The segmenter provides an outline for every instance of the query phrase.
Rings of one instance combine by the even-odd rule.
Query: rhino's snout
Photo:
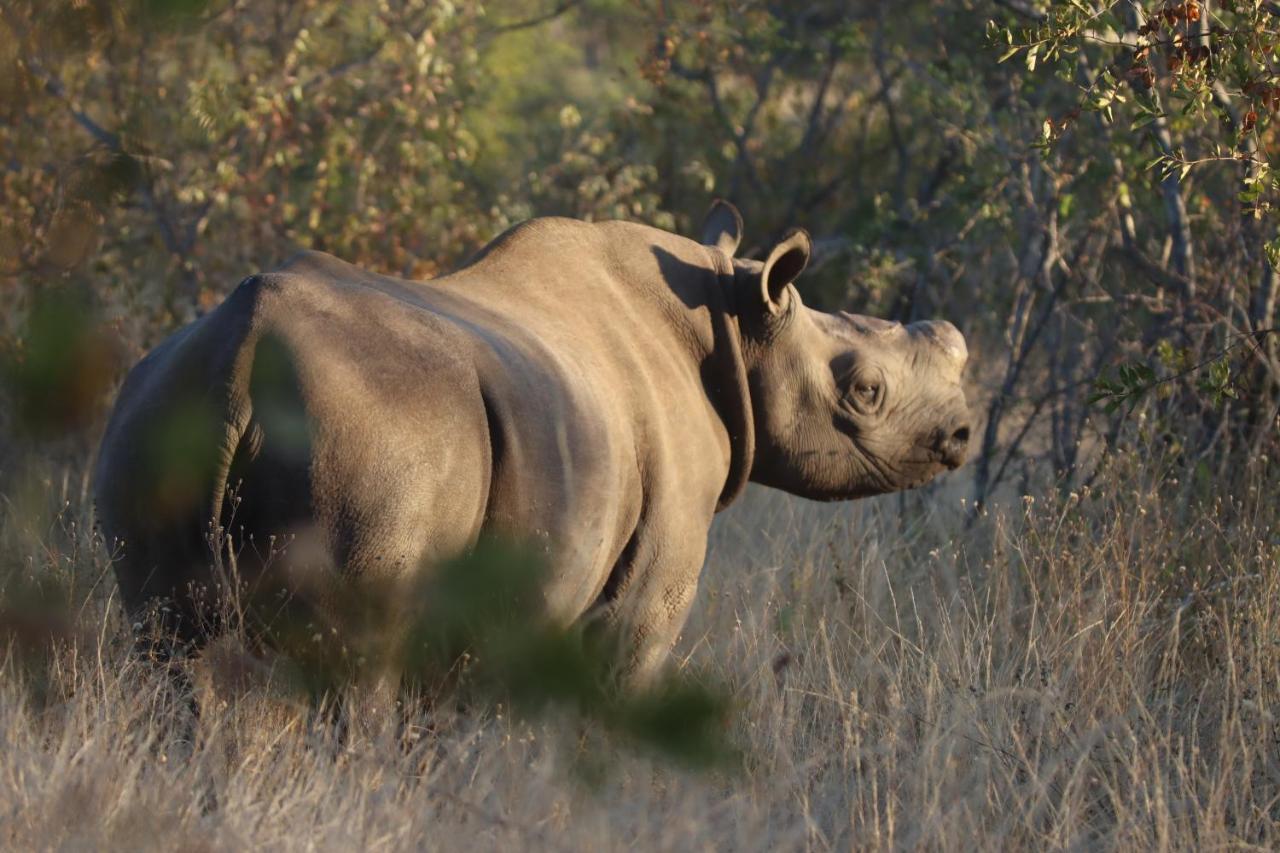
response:
[[[938,458],[947,468],[954,470],[961,466],[966,459],[970,435],[970,426],[967,421],[963,421],[948,429],[940,428],[934,432],[932,450],[938,454]]]

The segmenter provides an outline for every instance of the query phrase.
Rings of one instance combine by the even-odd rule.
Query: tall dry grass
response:
[[[1195,461],[1149,449],[1114,456],[1090,489],[1061,495],[1051,484],[970,520],[955,483],[927,492],[844,505],[817,506],[760,490],[723,515],[715,528],[699,600],[676,661],[729,688],[735,700],[731,728],[743,760],[716,772],[695,774],[655,760],[570,718],[513,719],[500,707],[460,709],[447,701],[409,713],[411,739],[395,726],[345,735],[228,646],[191,665],[202,708],[193,738],[185,704],[162,674],[129,658],[130,636],[116,605],[105,552],[92,538],[80,464],[51,465],[49,478],[24,492],[46,511],[20,511],[10,492],[0,533],[5,564],[5,655],[0,673],[0,838],[8,849],[682,849],[1017,848],[1208,849],[1276,846],[1280,788],[1276,721],[1280,660],[1280,580],[1276,462],[1255,457],[1223,482]],[[53,624],[61,638],[50,648],[39,631]]]

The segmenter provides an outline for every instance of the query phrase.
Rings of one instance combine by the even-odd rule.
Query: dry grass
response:
[[[1206,483],[1194,466],[1137,454],[1119,457],[1090,492],[1058,497],[1052,489],[966,524],[959,497],[942,492],[823,507],[758,490],[717,522],[699,603],[681,645],[680,661],[729,686],[736,700],[732,734],[745,753],[741,769],[699,775],[657,762],[566,719],[512,720],[499,709],[421,711],[413,721],[424,734],[408,747],[387,730],[339,739],[323,717],[298,709],[258,671],[233,688],[224,663],[199,665],[204,711],[192,746],[164,678],[128,659],[129,638],[114,603],[102,549],[89,541],[78,475],[51,481],[48,502],[70,502],[57,519],[21,514],[8,503],[0,535],[8,576],[8,649],[0,678],[0,835],[10,849],[522,849],[1101,848],[1142,849],[1275,847],[1280,776],[1275,714],[1280,671],[1280,547],[1275,465],[1258,459],[1230,483]],[[39,577],[63,602],[64,639],[50,655],[23,630],[37,596],[13,593]]]

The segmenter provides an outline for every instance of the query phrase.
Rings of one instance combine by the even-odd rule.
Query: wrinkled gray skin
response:
[[[320,253],[302,253],[277,272],[247,278],[218,308],[161,343],[128,375],[103,439],[95,477],[95,500],[105,536],[122,542],[115,567],[126,608],[136,615],[155,599],[167,599],[177,632],[199,640],[201,609],[216,581],[209,531],[222,527],[255,540],[240,551],[236,569],[241,581],[304,587],[322,616],[346,581],[403,579],[491,533],[539,543],[554,568],[542,591],[547,615],[560,624],[595,618],[619,631],[624,643],[623,678],[641,685],[660,667],[685,620],[695,593],[713,514],[736,498],[749,479],[819,501],[850,499],[917,486],[963,461],[968,437],[968,410],[959,383],[967,352],[961,335],[947,322],[896,323],[807,309],[792,284],[810,258],[808,235],[793,231],[760,262],[734,258],[742,223],[732,206],[719,201],[708,214],[701,243],[633,223],[538,219],[508,230],[459,272],[420,283],[379,276]],[[269,535],[298,535],[282,557],[261,560]],[[156,447],[176,447],[196,461],[176,468]],[[174,439],[168,423],[182,424],[186,438]]]

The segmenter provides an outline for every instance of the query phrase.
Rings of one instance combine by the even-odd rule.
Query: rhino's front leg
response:
[[[643,691],[654,684],[667,661],[671,650],[678,639],[696,595],[698,580],[705,554],[705,533],[682,537],[664,536],[651,537],[656,541],[638,543],[630,565],[619,567],[623,580],[617,598],[610,604],[605,623],[620,644],[619,683],[624,690]]]

